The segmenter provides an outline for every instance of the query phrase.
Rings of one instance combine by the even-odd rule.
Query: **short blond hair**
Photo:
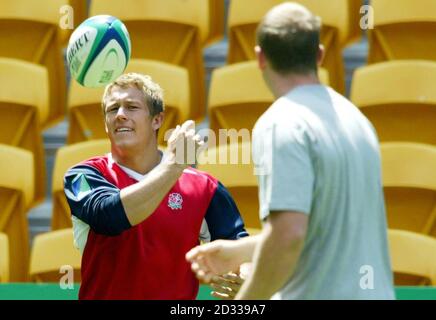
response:
[[[107,96],[111,93],[112,89],[116,86],[123,88],[131,87],[135,87],[143,92],[145,99],[146,104],[149,109],[151,117],[164,111],[163,92],[162,88],[158,84],[154,82],[150,76],[137,73],[128,73],[120,76],[114,81],[106,86],[102,99],[102,110],[105,115],[105,103]]]

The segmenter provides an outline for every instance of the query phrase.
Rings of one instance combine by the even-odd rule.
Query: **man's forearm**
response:
[[[260,240],[258,245],[255,250],[253,257],[253,267],[252,272],[241,288],[235,299],[270,299],[272,295],[283,287],[293,273],[303,246],[303,240],[297,240],[284,244],[279,241],[271,234],[267,234]]]
[[[252,261],[256,246],[260,243],[262,235],[261,233],[256,235],[242,238],[236,241],[235,244],[237,245],[238,249],[237,253],[234,254],[236,255],[238,260],[238,264],[241,264]]]
[[[162,163],[152,170],[145,179],[135,184],[121,190],[120,195],[122,203],[128,219],[132,226],[139,224],[151,215],[159,205],[165,196],[175,184],[183,171],[183,167],[177,165]]]

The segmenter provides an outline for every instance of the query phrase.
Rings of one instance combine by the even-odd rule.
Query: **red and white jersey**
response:
[[[190,168],[186,169],[172,188],[163,199],[158,208],[143,222],[132,227],[128,221],[118,191],[135,183],[140,179],[140,175],[118,165],[108,155],[90,159],[70,169],[65,176],[65,192],[74,221],[76,242],[83,252],[82,261],[82,281],[78,299],[195,299],[198,292],[198,282],[185,259],[185,255],[190,249],[199,244],[199,235],[203,223],[210,234],[211,240],[220,239],[236,239],[247,235],[239,212],[231,196],[221,183],[206,173]]]

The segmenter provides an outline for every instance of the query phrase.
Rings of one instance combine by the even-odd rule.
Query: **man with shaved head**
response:
[[[256,236],[234,241],[220,240],[192,249],[187,255],[192,269],[201,280],[209,281],[216,274],[237,269],[239,265],[252,260],[252,269],[236,297],[243,299],[393,299],[394,295],[387,241],[387,229],[380,169],[379,143],[373,126],[352,103],[329,87],[320,84],[316,70],[323,57],[323,48],[320,44],[320,20],[304,7],[295,3],[287,2],[272,8],[266,15],[258,27],[256,52],[259,67],[268,86],[277,99],[273,104],[258,120],[253,131],[253,154],[259,185],[260,217],[263,223],[262,232]]]

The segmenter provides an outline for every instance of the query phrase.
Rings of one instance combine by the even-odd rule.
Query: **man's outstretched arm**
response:
[[[237,240],[217,240],[191,249],[186,255],[186,259],[192,264],[191,267],[199,280],[206,282],[210,282],[214,276],[221,275],[230,272],[237,272],[241,264],[247,262],[251,261],[255,247],[258,242],[261,235],[245,237]]]
[[[301,253],[306,235],[308,220],[308,216],[302,213],[285,211],[283,212],[272,212],[268,217],[261,234],[253,256],[253,268],[251,273],[242,286],[235,299],[253,300],[254,299],[270,299],[272,295],[281,289],[292,276]]]

